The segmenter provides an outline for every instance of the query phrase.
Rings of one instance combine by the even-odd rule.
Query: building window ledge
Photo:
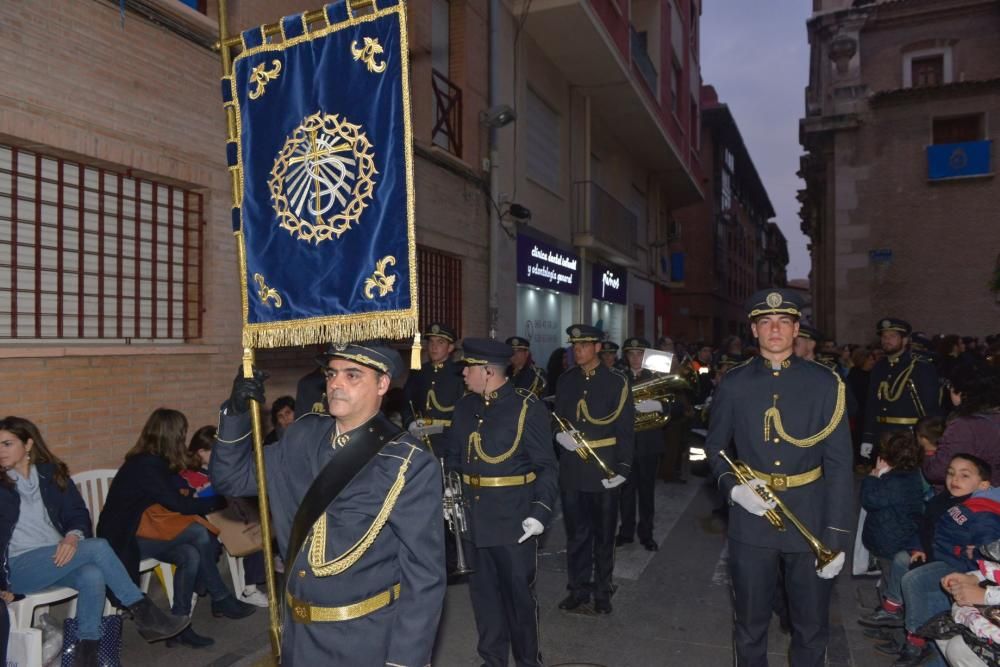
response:
[[[20,344],[0,346],[0,358],[8,359],[84,357],[107,356],[149,356],[172,355],[209,355],[221,353],[223,347],[216,345],[182,344],[173,345],[155,344],[122,344],[110,345],[105,342],[100,344],[88,345],[75,344],[67,345],[62,343],[29,345]]]
[[[965,181],[981,179],[989,179],[994,177],[995,172],[987,172],[987,173],[950,177],[930,178],[926,179],[928,183],[954,182],[957,181]]]

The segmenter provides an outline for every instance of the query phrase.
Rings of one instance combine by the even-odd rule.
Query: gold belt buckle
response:
[[[771,473],[771,486],[776,491],[785,491],[788,487],[786,474],[778,473]]]
[[[304,624],[311,623],[311,618],[309,612],[309,607],[301,602],[295,601],[291,606],[292,613],[297,622]]]
[[[475,487],[481,487],[481,474],[474,474],[469,476],[469,485]]]

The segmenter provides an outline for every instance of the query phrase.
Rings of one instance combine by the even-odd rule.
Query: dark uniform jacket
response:
[[[382,667],[387,664],[415,667],[429,665],[446,587],[445,559],[441,518],[441,475],[439,463],[409,434],[402,432],[386,444],[331,503],[298,554],[286,555],[287,592],[307,604],[324,607],[340,607],[360,602],[400,585],[399,597],[391,604],[354,620],[305,624],[294,621],[286,608],[283,637],[282,665],[350,665],[354,667]],[[308,413],[289,426],[278,443],[263,450],[274,532],[281,553],[285,554],[295,513],[311,484],[328,462],[351,445],[351,437],[368,426],[337,436],[333,417]],[[217,493],[233,496],[257,495],[249,415],[223,416],[209,469]],[[313,541],[324,546],[313,564],[309,556]],[[398,431],[380,413],[371,421],[380,420],[390,433]],[[325,516],[326,531],[319,528]]]
[[[735,457],[761,473],[794,475],[808,472],[822,465],[822,477],[808,484],[780,492],[780,498],[813,534],[832,550],[847,548],[854,519],[852,456],[843,383],[837,375],[822,365],[793,356],[783,362],[781,370],[773,370],[769,361],[761,357],[750,360],[730,370],[718,388],[713,402],[706,447],[707,456],[721,491],[728,500],[733,487],[739,482],[719,454],[735,441]],[[742,543],[789,552],[810,551],[808,543],[789,521],[784,521],[788,530],[779,533],[767,520],[735,507],[729,514],[728,538]],[[778,415],[765,416],[772,407],[777,407]],[[801,446],[792,443],[789,438],[797,440]]]
[[[635,456],[639,457],[659,455],[665,453],[665,438],[662,428],[635,432]],[[630,369],[625,371],[629,382],[630,389],[636,384],[651,380],[657,376],[648,369],[641,369],[637,377]],[[664,409],[670,411],[675,402],[671,404],[664,404]]]
[[[878,361],[871,371],[866,402],[863,441],[878,445],[878,439],[882,433],[911,428],[922,416],[939,414],[940,390],[937,372],[933,365],[922,359],[914,357],[908,350],[894,358],[886,357]]]
[[[521,523],[527,517],[535,518],[545,526],[550,523],[558,491],[558,466],[551,443],[550,412],[535,395],[522,389],[515,389],[510,380],[486,397],[471,392],[460,400],[453,415],[452,425],[445,433],[446,452],[445,467],[468,476],[487,478],[523,476],[533,472],[536,478],[528,484],[494,487],[463,484],[471,540],[478,547],[516,544],[524,532]]]
[[[409,425],[416,417],[444,420],[446,427],[450,422],[455,405],[465,392],[465,386],[461,367],[449,359],[440,365],[428,361],[422,365],[421,370],[415,373],[411,372],[404,388],[405,402],[403,409],[404,425]],[[443,457],[443,439],[441,433],[430,436],[431,443],[437,457]],[[414,415],[414,409],[418,414]]]
[[[515,373],[513,366],[508,367],[507,373],[508,377],[512,378],[514,388],[518,389],[522,389],[532,393],[539,397],[544,396],[547,383],[543,373],[538,367],[533,364],[527,364]]]
[[[585,373],[578,365],[570,368],[559,377],[553,411],[571,424],[593,445],[597,444],[596,453],[612,471],[627,478],[630,472],[634,449],[634,410],[628,381],[623,373],[600,364],[593,370]],[[574,452],[562,451],[560,457],[560,488],[565,491],[601,492],[606,490],[601,481],[605,476],[599,466],[589,459],[585,461]],[[613,444],[602,444],[610,440]]]

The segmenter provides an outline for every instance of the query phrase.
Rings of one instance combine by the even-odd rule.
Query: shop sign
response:
[[[627,304],[627,271],[620,268],[594,263],[592,270],[592,297],[600,300],[622,304]]]
[[[574,294],[579,294],[579,259],[577,255],[525,235],[520,234],[517,239],[517,282],[523,284]]]

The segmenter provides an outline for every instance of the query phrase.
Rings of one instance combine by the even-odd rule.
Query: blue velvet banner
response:
[[[380,2],[373,13],[356,17],[343,0],[325,9],[325,21],[306,25],[304,15],[283,18],[281,37],[266,38],[258,27],[241,35],[245,49],[234,58],[232,76],[228,78],[237,121],[235,196],[242,277],[244,344],[253,348],[410,336],[418,330],[406,15],[403,4]]]

